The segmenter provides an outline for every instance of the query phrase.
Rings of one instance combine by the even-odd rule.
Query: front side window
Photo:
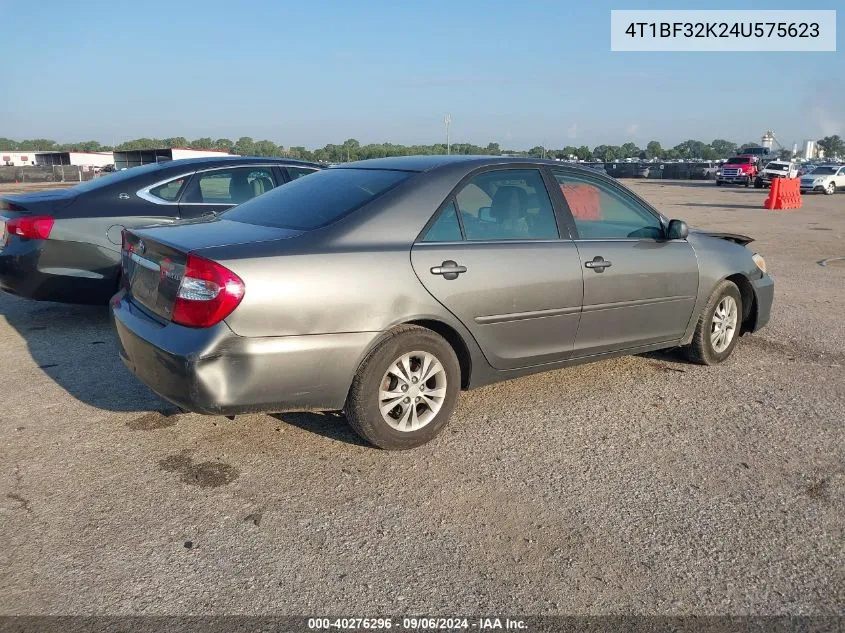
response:
[[[487,171],[474,177],[455,196],[467,240],[545,240],[558,239],[559,235],[550,199],[540,172],[532,169]]]
[[[178,198],[181,191],[188,177],[182,177],[154,187],[149,190],[150,195],[167,202],[175,202]]]
[[[554,174],[573,217],[580,239],[661,239],[663,235],[663,228],[658,218],[631,198],[607,184],[585,177],[568,173],[555,171]]]
[[[269,168],[255,168],[246,167],[238,168],[215,170],[197,174],[194,181],[185,196],[183,202],[210,204],[240,204],[275,188],[275,180]]]

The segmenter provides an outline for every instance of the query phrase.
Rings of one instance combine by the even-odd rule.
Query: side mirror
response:
[[[672,219],[669,224],[667,231],[667,238],[670,240],[686,239],[689,233],[687,224],[682,220]]]

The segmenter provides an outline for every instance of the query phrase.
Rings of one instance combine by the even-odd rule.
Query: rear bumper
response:
[[[756,314],[752,326],[748,331],[753,332],[757,331],[769,323],[774,297],[774,280],[769,276],[765,274],[760,278],[751,282],[755,297]]]
[[[4,248],[0,249],[0,290],[29,299],[82,304],[106,304],[116,289],[119,270],[117,263],[109,266],[102,255],[101,249],[87,244],[65,243],[55,243],[39,240],[20,240],[14,239]],[[81,253],[92,249],[97,251],[97,267],[90,270],[72,267]],[[70,257],[62,257],[70,249],[77,251]]]
[[[234,334],[224,322],[207,329],[188,328],[171,323],[163,324],[127,300],[122,292],[113,299],[111,312],[120,343],[120,355],[127,367],[144,383],[161,396],[184,410],[205,414],[229,415],[252,412],[274,412],[296,410],[338,410],[343,407],[352,379],[365,352],[379,334],[374,332],[275,337],[241,337]]]

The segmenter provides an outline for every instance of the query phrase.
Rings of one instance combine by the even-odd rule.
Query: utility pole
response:
[[[444,120],[446,135],[447,154],[450,154],[450,135],[451,115],[446,113]]]

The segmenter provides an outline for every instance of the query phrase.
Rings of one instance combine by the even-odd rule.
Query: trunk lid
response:
[[[58,189],[31,193],[4,195],[0,198],[0,216],[10,212],[15,212],[42,215],[53,215],[59,210],[65,208],[75,201],[77,194],[71,189]]]
[[[208,219],[202,218],[173,224],[150,227],[124,233],[124,247],[122,251],[123,285],[130,299],[165,320],[170,320],[185,270],[189,253],[210,248],[293,237],[303,232],[241,223],[214,218]],[[203,256],[208,257],[209,253],[204,251]]]

